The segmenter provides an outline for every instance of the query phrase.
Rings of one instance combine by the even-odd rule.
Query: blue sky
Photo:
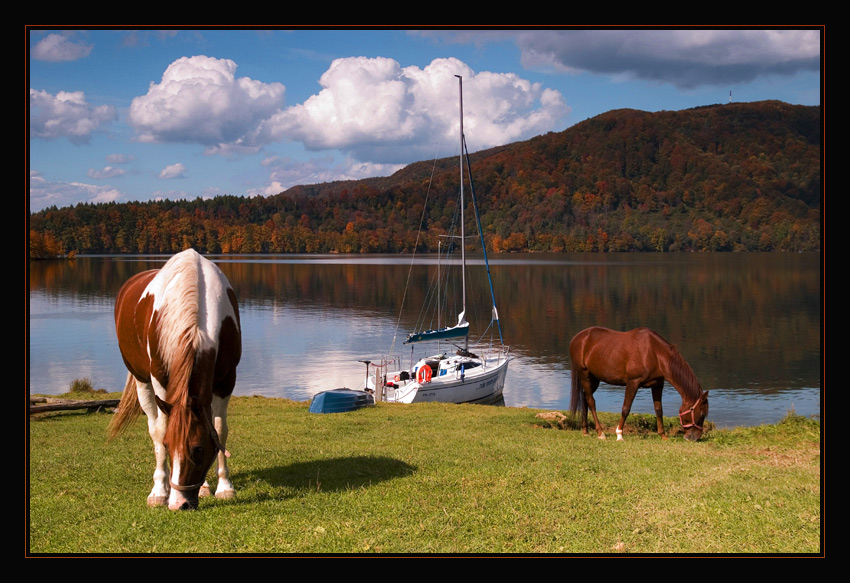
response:
[[[29,210],[91,202],[209,198],[220,194],[269,196],[295,185],[389,174],[411,162],[457,153],[457,73],[464,77],[464,117],[468,148],[474,151],[565,128],[612,109],[675,110],[730,101],[748,102],[770,99],[805,105],[821,105],[821,30],[668,29],[494,30],[265,30],[259,29],[181,30],[51,30],[29,28]]]

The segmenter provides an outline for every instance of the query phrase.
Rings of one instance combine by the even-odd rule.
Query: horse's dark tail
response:
[[[585,397],[584,391],[579,380],[579,375],[576,364],[574,362],[571,368],[571,391],[570,412],[573,417],[580,406],[583,414],[586,414],[587,410],[587,403]]]

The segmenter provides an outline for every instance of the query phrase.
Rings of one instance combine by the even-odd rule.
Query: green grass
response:
[[[29,553],[335,553],[821,553],[820,423],[792,415],[778,425],[709,432],[701,442],[690,443],[675,435],[665,442],[654,433],[654,420],[634,419],[638,430],[621,442],[585,437],[576,428],[556,429],[535,416],[540,410],[482,406],[385,404],[351,413],[320,415],[308,413],[307,404],[259,397],[233,398],[230,411],[231,474],[238,492],[235,500],[202,499],[198,512],[178,512],[146,507],[145,500],[152,484],[153,452],[142,418],[123,436],[107,442],[109,414],[76,412],[45,415],[30,421],[29,480]],[[614,425],[615,415],[604,415],[601,422]]]

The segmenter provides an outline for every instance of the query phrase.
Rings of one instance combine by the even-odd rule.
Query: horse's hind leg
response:
[[[657,421],[657,432],[664,440],[668,440],[663,426],[663,413],[661,397],[663,386],[663,380],[651,387],[652,395]]]
[[[590,375],[585,391],[585,396],[587,404],[592,414],[597,432],[598,438],[603,440],[606,439],[603,426],[598,419],[594,395],[600,381],[596,378]],[[587,434],[586,427],[586,411],[585,414],[585,435]]]

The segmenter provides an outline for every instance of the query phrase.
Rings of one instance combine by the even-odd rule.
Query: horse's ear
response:
[[[155,395],[155,400],[159,409],[166,415],[169,415],[171,411],[171,405],[166,402],[159,397]]]

